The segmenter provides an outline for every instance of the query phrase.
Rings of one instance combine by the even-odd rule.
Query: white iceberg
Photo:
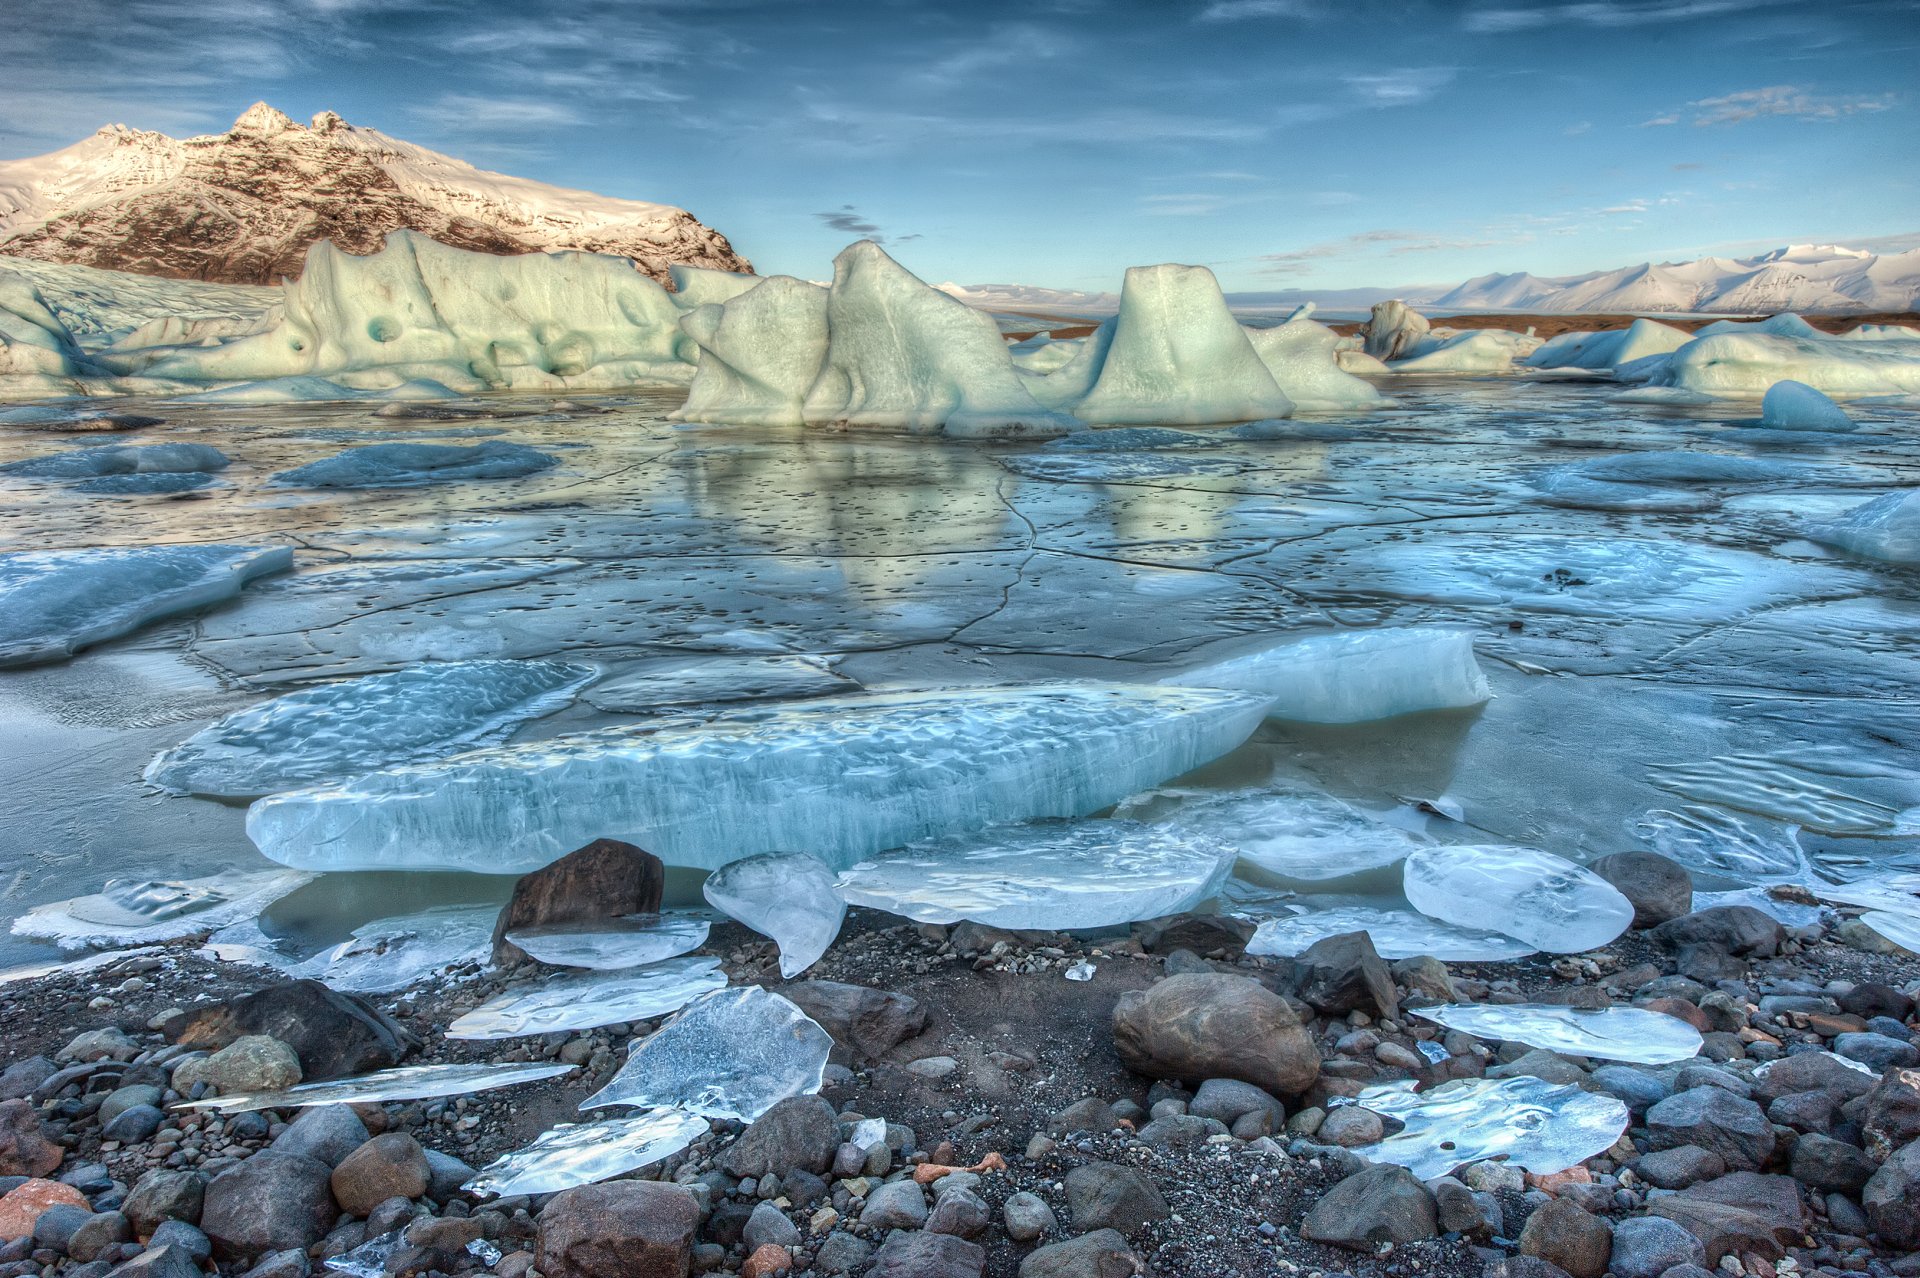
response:
[[[1604,879],[1574,863],[1540,850],[1515,846],[1448,846],[1421,847],[1410,855],[1403,868],[1403,885],[1409,902],[1423,914],[1460,927],[1490,927],[1547,953],[1575,953],[1605,946],[1627,930],[1635,913],[1631,902]]]
[[[393,1100],[418,1100],[462,1095],[556,1077],[572,1072],[578,1066],[543,1063],[447,1063],[399,1067],[344,1079],[301,1084],[282,1091],[225,1095],[174,1105],[174,1109],[211,1110],[224,1113],[307,1107],[334,1104],[370,1104]]]
[[[1852,398],[1920,393],[1920,341],[1896,337],[1868,342],[1819,335],[1793,336],[1764,331],[1707,333],[1672,354],[1653,380],[1656,385],[1719,398],[1761,398],[1777,383],[1790,379],[1830,397]]]
[[[1842,408],[1818,390],[1799,381],[1786,379],[1769,386],[1762,399],[1761,425],[1775,429],[1842,433],[1857,430],[1858,424]]]
[[[84,648],[126,634],[155,619],[195,611],[236,596],[249,580],[292,569],[292,552],[289,548],[209,544],[0,554],[0,668],[64,659]]]
[[[274,475],[274,482],[285,486],[319,488],[382,488],[411,487],[484,479],[512,479],[538,473],[559,464],[556,457],[525,446],[497,441],[468,446],[409,443],[374,444],[356,448]]]
[[[1260,921],[1246,949],[1249,954],[1294,957],[1324,938],[1366,931],[1378,954],[1391,960],[1425,955],[1447,962],[1497,962],[1526,957],[1538,951],[1534,947],[1499,933],[1454,926],[1407,910],[1392,910],[1361,906],[1342,906]]]
[[[662,666],[654,666],[602,680],[585,693],[585,700],[604,711],[627,713],[653,713],[665,707],[752,700],[798,698],[858,690],[858,684],[834,671],[832,658],[795,655],[774,656],[719,656]]]
[[[1552,338],[1521,361],[1528,367],[1538,369],[1561,369],[1612,370],[1636,360],[1668,354],[1693,340],[1693,333],[1641,317],[1626,328],[1601,332],[1568,332]]]
[[[1426,1182],[1445,1175],[1465,1164],[1496,1159],[1539,1176],[1567,1170],[1612,1147],[1627,1130],[1631,1114],[1623,1101],[1568,1085],[1556,1085],[1532,1076],[1503,1079],[1457,1079],[1417,1093],[1415,1080],[1402,1080],[1366,1087],[1354,1101],[1358,1105],[1404,1125],[1401,1130],[1375,1144],[1356,1147],[1354,1152],[1371,1162],[1401,1165]]]
[[[1184,833],[1214,837],[1238,849],[1240,875],[1275,886],[1326,891],[1349,880],[1363,879],[1399,865],[1425,839],[1365,813],[1330,795],[1305,790],[1228,795],[1180,808],[1167,820],[1168,827]]]
[[[1121,684],[1065,683],[915,691],[832,698],[730,712],[702,723],[614,728],[470,753],[444,762],[375,772],[336,786],[293,791],[263,799],[248,812],[247,833],[273,861],[309,869],[442,868],[506,874],[525,873],[599,837],[629,838],[671,864],[712,869],[757,852],[806,850],[837,866],[916,840],[979,828],[989,822],[1084,816],[1219,757],[1246,741],[1263,716],[1264,698],[1209,690]]]
[[[486,1040],[563,1032],[649,1019],[676,1011],[692,1000],[725,988],[727,979],[716,957],[680,957],[641,968],[606,974],[563,976],[527,987],[514,987],[455,1019],[445,1032],[450,1039]]]
[[[592,666],[552,661],[480,660],[422,664],[395,672],[350,679],[293,692],[229,715],[155,758],[144,774],[147,782],[176,793],[250,798],[324,781],[344,779],[384,767],[443,757],[508,735],[521,724],[563,707],[597,673]]]
[[[108,881],[97,894],[37,906],[12,922],[14,935],[53,942],[66,950],[105,946],[143,945],[182,939],[256,917],[267,906],[317,877],[305,872],[283,870],[248,874],[223,874],[201,879],[173,881],[118,879]]]
[[[1411,1014],[1488,1041],[1508,1041],[1571,1055],[1642,1064],[1663,1064],[1690,1059],[1698,1054],[1704,1041],[1699,1031],[1679,1018],[1643,1008],[1621,1007],[1586,1009],[1547,1004],[1483,1004],[1463,1003],[1409,1009]]]
[[[803,853],[766,853],[729,862],[709,876],[702,887],[706,901],[746,926],[776,940],[783,979],[793,979],[815,963],[836,940],[845,917],[847,903],[836,890],[833,870],[819,858]]]
[[[494,1161],[461,1186],[475,1195],[504,1196],[548,1194],[626,1174],[676,1154],[710,1130],[707,1120],[669,1108],[626,1118],[587,1124],[562,1124],[543,1133],[531,1143]]]
[[[1287,399],[1301,412],[1348,411],[1382,406],[1385,402],[1377,388],[1340,367],[1338,357],[1346,338],[1301,314],[1276,327],[1246,329],[1249,340]]]
[[[1412,352],[1389,366],[1394,373],[1494,373],[1511,371],[1516,361],[1525,358],[1542,345],[1541,339],[1501,329],[1475,329],[1443,335],[1433,334]]]
[[[1129,821],[1108,820],[993,828],[965,838],[920,844],[886,853],[853,866],[841,875],[837,888],[848,903],[867,906],[920,922],[947,923],[968,920],[1011,930],[1100,928],[1184,912],[1215,895],[1232,868],[1236,850],[1217,839]]]
[[[710,304],[724,304],[736,297],[751,290],[763,281],[763,277],[682,263],[668,265],[668,276],[674,288],[670,296],[676,306],[689,311]]]
[[[1837,518],[1806,528],[1806,535],[1812,540],[1837,547],[1857,556],[1898,565],[1920,564],[1920,489],[1905,489],[1879,497],[1849,511]]]
[[[671,913],[628,916],[582,924],[505,932],[505,939],[536,960],[547,965],[603,971],[619,971],[648,966],[693,951],[706,943],[710,930],[710,920],[689,913]]]
[[[1377,361],[1389,362],[1407,357],[1428,340],[1431,326],[1426,318],[1398,299],[1377,303],[1372,307],[1369,320],[1361,329],[1364,345],[1363,353]]]
[[[1418,712],[1478,705],[1492,698],[1491,690],[1475,658],[1471,633],[1453,629],[1386,628],[1291,638],[1251,652],[1171,675],[1164,681],[1175,685],[1239,690],[1270,697],[1269,717],[1316,723],[1358,723]]]
[[[831,1036],[790,1001],[756,985],[707,994],[687,1006],[653,1034],[630,1045],[628,1060],[605,1087],[580,1104],[583,1111],[615,1104],[651,1109],[672,1108],[696,1115],[750,1123],[785,1098],[819,1092],[833,1043]]]
[[[685,404],[671,414],[675,420],[747,425],[800,425],[806,420],[805,401],[828,355],[828,289],[783,275],[769,278],[720,305],[702,305],[682,318],[679,327],[700,347],[701,357]]]

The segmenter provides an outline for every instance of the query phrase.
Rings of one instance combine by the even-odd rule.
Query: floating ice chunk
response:
[[[409,915],[375,920],[354,930],[349,940],[287,969],[291,976],[316,979],[336,990],[363,993],[387,993],[404,989],[459,963],[484,963],[490,953],[492,931],[498,915],[497,906],[444,906]]]
[[[1353,906],[1316,910],[1286,918],[1271,918],[1261,921],[1246,949],[1250,954],[1292,957],[1302,953],[1320,940],[1354,932],[1367,932],[1379,955],[1390,960],[1425,955],[1447,962],[1496,962],[1525,957],[1536,952],[1535,948],[1505,935],[1453,926],[1410,911]]]
[[[282,1091],[226,1095],[175,1104],[174,1109],[209,1110],[226,1113],[339,1104],[375,1103],[392,1100],[419,1100],[468,1094],[552,1078],[572,1072],[578,1066],[543,1063],[455,1063],[418,1065],[393,1068],[346,1079],[301,1084]]]
[[[626,970],[658,963],[696,949],[706,942],[710,929],[709,920],[688,914],[635,915],[583,925],[507,932],[504,938],[536,960],[547,965],[606,971]]]
[[[857,864],[842,875],[838,887],[845,900],[922,922],[953,923],[964,919],[1013,930],[1098,928],[1184,912],[1214,895],[1232,869],[1234,848],[1204,835],[1182,834],[1164,826],[1112,820],[991,828],[976,835],[903,848]]]
[[[1664,488],[1638,483],[1626,483],[1593,479],[1575,466],[1551,468],[1532,481],[1546,503],[1573,508],[1610,511],[1677,513],[1697,513],[1717,509],[1721,503],[1720,496],[1706,491]]]
[[[292,551],[288,548],[212,544],[0,554],[0,668],[63,659],[84,648],[126,634],[155,619],[197,610],[236,596],[249,580],[292,569]]]
[[[1564,469],[1597,480],[1629,484],[1674,483],[1721,483],[1744,484],[1777,482],[1795,479],[1805,474],[1806,467],[1762,459],[1676,450],[1626,453],[1573,464]]]
[[[1316,723],[1353,723],[1389,718],[1409,713],[1476,705],[1491,699],[1492,693],[1474,655],[1472,636],[1464,631],[1413,628],[1364,630],[1289,639],[1255,651],[1169,676],[1168,684],[1238,690],[1270,697],[1269,717]]]
[[[1362,878],[1396,866],[1426,841],[1378,820],[1329,795],[1303,791],[1236,795],[1181,808],[1167,822],[1168,827],[1190,834],[1213,836],[1237,848],[1242,875],[1279,886],[1325,890],[1347,879]]]
[[[1374,304],[1369,321],[1360,329],[1364,340],[1364,354],[1378,361],[1391,361],[1405,358],[1428,339],[1431,323],[1422,315],[1412,310],[1402,301],[1396,299]]]
[[[1668,354],[1694,339],[1692,333],[1642,317],[1624,329],[1601,332],[1569,332],[1552,338],[1522,361],[1529,367],[1539,369],[1570,369],[1611,370],[1635,360]]]
[[[804,853],[766,853],[730,862],[710,875],[702,888],[707,901],[733,918],[777,942],[783,979],[793,979],[815,963],[838,937],[847,907],[836,889],[834,871],[818,858]]]
[[[1075,424],[1043,408],[1021,382],[993,319],[922,282],[891,259],[873,241],[863,240],[845,249],[835,258],[835,273],[827,304],[829,343],[823,365],[804,402],[805,421],[933,431],[945,427],[949,434],[1057,435],[1069,432]]]
[[[470,753],[444,762],[372,773],[340,785],[263,798],[249,811],[248,833],[269,858],[304,869],[444,868],[522,874],[598,837],[631,838],[671,864],[711,869],[756,852],[806,850],[837,866],[920,839],[978,828],[989,822],[1085,815],[1219,757],[1245,741],[1263,717],[1264,699],[1210,690],[1116,684],[1068,683],[906,691],[739,710],[698,724],[616,728]]]
[[[1127,270],[1118,316],[1091,389],[1070,408],[1080,419],[1097,424],[1151,424],[1233,422],[1290,415],[1294,407],[1227,306],[1214,275],[1206,268],[1168,264]]]
[[[213,486],[217,481],[213,475],[205,472],[168,472],[160,473],[108,475],[73,484],[72,491],[88,495],[109,496],[154,496],[189,492]]]
[[[1704,1041],[1697,1029],[1676,1017],[1642,1008],[1622,1007],[1582,1009],[1546,1004],[1518,1004],[1496,1005],[1465,1003],[1410,1009],[1414,1015],[1485,1040],[1519,1042],[1531,1047],[1599,1059],[1644,1064],[1661,1064],[1689,1059],[1697,1055]]]
[[[1763,396],[1761,425],[1775,429],[1830,432],[1852,432],[1859,426],[1846,412],[1821,392],[1802,382],[1789,379],[1777,382],[1768,388]]]
[[[1540,339],[1501,329],[1476,329],[1440,338],[1431,338],[1408,356],[1390,365],[1394,373],[1483,373],[1511,371],[1515,361],[1527,356],[1542,344]]]
[[[1813,540],[1837,547],[1857,556],[1900,565],[1920,564],[1920,489],[1905,489],[1877,498],[1851,510],[1836,519],[1807,528],[1806,535]]]
[[[1898,913],[1880,910],[1871,910],[1860,915],[1860,921],[1880,936],[1912,955],[1920,955],[1920,917],[1910,913]]]
[[[116,879],[108,881],[98,894],[37,906],[12,922],[13,934],[52,942],[67,950],[110,945],[147,944],[181,939],[257,916],[268,905],[314,879],[315,875],[296,871],[273,871],[251,874],[224,874],[202,879],[178,881]]]
[[[759,986],[747,986],[709,994],[695,1000],[649,1037],[631,1044],[627,1061],[606,1087],[580,1104],[583,1111],[616,1104],[652,1109],[672,1107],[699,1116],[751,1122],[785,1098],[818,1092],[833,1043],[831,1036],[790,1001]]]
[[[1828,396],[1859,397],[1920,392],[1920,341],[1895,338],[1873,341],[1855,341],[1814,334],[1795,336],[1761,331],[1709,333],[1704,332],[1672,355],[1653,380],[1659,385],[1722,398],[1760,398],[1777,383],[1791,379]]]
[[[280,485],[320,488],[362,488],[413,487],[470,480],[520,478],[557,466],[558,458],[522,445],[491,441],[470,446],[399,443],[374,444],[346,450],[336,455],[273,476]]]
[[[710,1129],[707,1120],[672,1109],[662,1109],[627,1118],[586,1124],[562,1124],[543,1133],[531,1143],[494,1161],[461,1187],[476,1195],[511,1196],[553,1193],[578,1186],[597,1183],[666,1159],[686,1148]]]
[[[798,425],[807,420],[803,404],[825,361],[828,348],[828,290],[784,275],[766,279],[720,306],[704,305],[680,319],[681,330],[700,346],[701,358],[685,404],[671,415],[675,420],[750,425]]]
[[[1678,811],[1652,810],[1631,823],[1629,829],[1652,850],[1691,870],[1748,883],[1802,879],[1810,873],[1810,865],[1793,826],[1771,828],[1706,805],[1687,805]]]
[[[447,1030],[448,1038],[486,1040],[594,1028],[604,1025],[650,1019],[676,1011],[694,999],[726,987],[726,977],[716,957],[682,957],[611,975],[565,976],[525,988],[511,989],[455,1019]]]
[[[482,660],[425,664],[300,690],[229,715],[155,758],[146,771],[146,781],[176,793],[250,798],[320,782],[348,778],[379,768],[443,757],[506,736],[521,724],[563,707],[597,673],[592,666],[552,661]]]
[[[143,446],[109,446],[74,450],[0,464],[0,474],[43,479],[87,479],[109,476],[172,474],[218,472],[231,464],[222,452],[205,444],[169,443]]]
[[[1404,865],[1403,883],[1409,902],[1422,913],[1460,927],[1490,927],[1549,953],[1574,953],[1604,946],[1626,931],[1633,918],[1633,906],[1625,896],[1599,876],[1567,860],[1539,850],[1514,846],[1436,846],[1414,850]]]
[[[1920,917],[1920,873],[1906,872],[1887,872],[1839,884],[1832,884],[1809,878],[1805,883],[1811,893],[1824,900],[1863,907],[1874,910]]]
[[[1613,1146],[1628,1127],[1631,1114],[1620,1099],[1527,1076],[1499,1080],[1460,1079],[1417,1093],[1415,1080],[1401,1080],[1364,1088],[1355,1103],[1405,1125],[1400,1131],[1375,1144],[1358,1147],[1353,1151],[1370,1161],[1404,1166],[1422,1181],[1443,1176],[1464,1164],[1494,1159],[1541,1176],[1572,1168]]]
[[[1245,330],[1254,348],[1287,399],[1301,412],[1349,411],[1380,406],[1385,400],[1374,386],[1340,367],[1337,356],[1344,338],[1326,326],[1302,317],[1271,328]]]
[[[650,713],[662,707],[750,700],[798,698],[858,690],[856,683],[834,671],[832,657],[784,656],[720,656],[667,666],[649,668],[601,681],[585,694],[585,699],[602,710],[626,713]]]

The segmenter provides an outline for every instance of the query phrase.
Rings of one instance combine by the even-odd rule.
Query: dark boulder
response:
[[[496,924],[493,939],[494,963],[514,963],[528,956],[505,938],[507,932],[658,912],[662,898],[665,870],[661,860],[635,845],[603,837],[519,879]]]

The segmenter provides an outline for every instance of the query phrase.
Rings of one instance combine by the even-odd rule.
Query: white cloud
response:
[[[1427,100],[1453,80],[1458,72],[1452,67],[1427,67],[1423,68],[1403,68],[1379,73],[1350,75],[1342,77],[1348,88],[1366,104],[1377,107],[1393,107],[1414,105]]]
[[[583,118],[572,108],[562,103],[526,98],[502,98],[463,94],[442,94],[431,102],[412,108],[413,115],[437,127],[456,133],[472,130],[492,132],[532,132],[581,124]]]
[[[1221,23],[1280,18],[1305,18],[1311,16],[1311,8],[1301,0],[1213,0],[1197,16],[1197,21],[1208,23]]]
[[[1787,0],[1591,0],[1587,2],[1552,6],[1516,7],[1476,9],[1466,14],[1462,24],[1470,32],[1497,34],[1561,25],[1578,25],[1607,28],[1626,28],[1723,15],[1779,6]]]
[[[1899,97],[1891,92],[1874,95],[1818,95],[1796,86],[1778,85],[1697,100],[1688,105],[1695,110],[1694,125],[1702,127],[1745,122],[1764,117],[1784,116],[1820,121],[1834,121],[1847,116],[1885,111],[1896,105]]]

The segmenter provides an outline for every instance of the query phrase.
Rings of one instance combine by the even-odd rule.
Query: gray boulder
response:
[[[1023,1259],[1018,1269],[1018,1278],[1131,1278],[1146,1271],[1144,1260],[1129,1247],[1124,1237],[1114,1229],[1101,1229],[1073,1239],[1041,1247]]]
[[[1698,1238],[1676,1222],[1655,1216],[1645,1216],[1623,1220],[1614,1225],[1610,1265],[1617,1278],[1657,1278],[1676,1266],[1688,1264],[1705,1268],[1705,1250]]]
[[[838,1115],[831,1104],[819,1096],[795,1096],[780,1101],[752,1123],[721,1156],[720,1165],[734,1177],[761,1177],[770,1172],[781,1177],[796,1169],[818,1174],[827,1171],[840,1144]]]
[[[333,1224],[338,1211],[328,1184],[331,1170],[318,1160],[265,1150],[226,1170],[207,1182],[199,1224],[211,1241],[216,1255],[225,1260],[248,1259],[274,1251],[307,1248],[324,1236]]]
[[[1074,1229],[1084,1232],[1112,1228],[1129,1235],[1144,1224],[1171,1217],[1171,1209],[1157,1187],[1141,1173],[1129,1167],[1107,1162],[1094,1162],[1072,1169],[1064,1181]]]
[[[1719,1155],[1730,1169],[1753,1171],[1763,1168],[1773,1153],[1776,1138],[1772,1125],[1759,1105],[1720,1087],[1706,1086],[1683,1091],[1652,1107],[1645,1115],[1649,1139],[1654,1149],[1670,1149],[1689,1144]]]
[[[1133,1071],[1152,1077],[1187,1080],[1233,1077],[1276,1094],[1296,1094],[1310,1087],[1319,1074],[1320,1058],[1315,1044],[1288,1002],[1251,979],[1223,974],[1194,974],[1166,978],[1145,991],[1128,991],[1120,996],[1113,1014],[1115,1047],[1122,1061]]]
[[[1371,1253],[1382,1243],[1403,1244],[1437,1236],[1439,1231],[1434,1196],[1408,1169],[1392,1165],[1378,1165],[1367,1168],[1339,1182],[1316,1203],[1300,1225],[1300,1234],[1307,1239]]]

